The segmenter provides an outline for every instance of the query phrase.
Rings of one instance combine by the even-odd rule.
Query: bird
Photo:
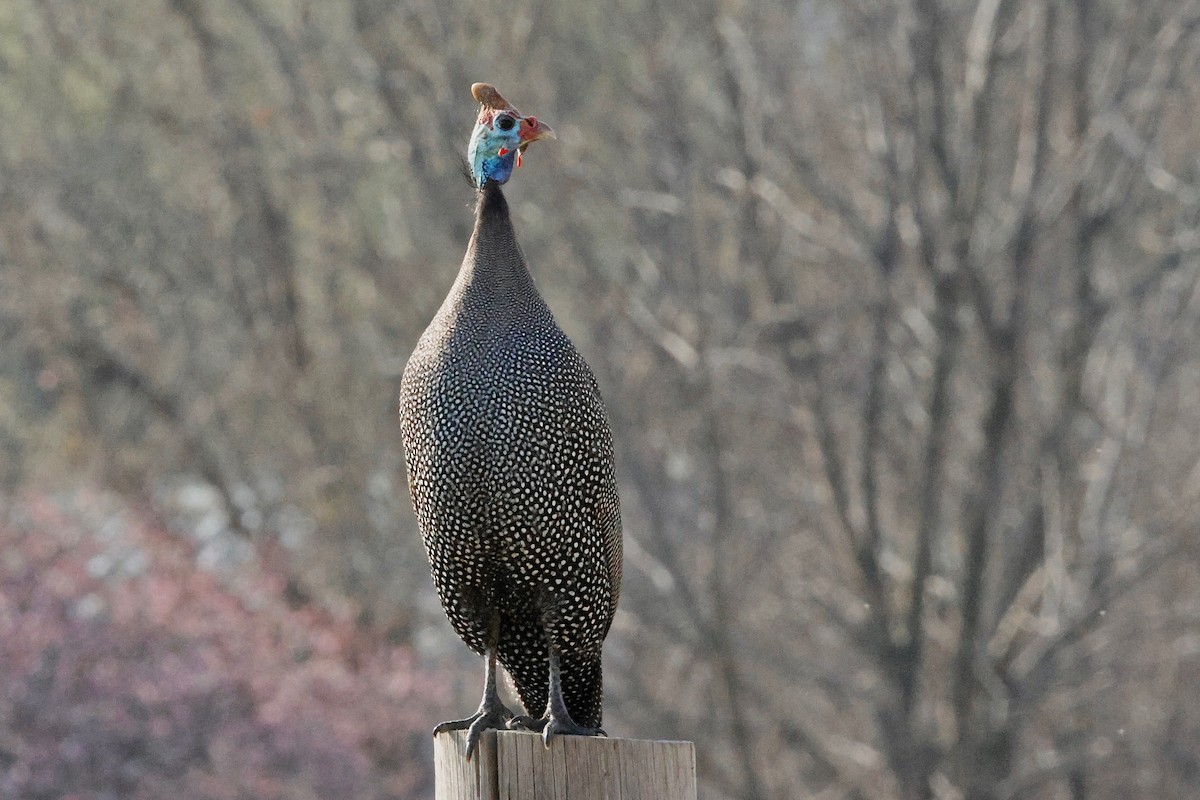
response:
[[[437,725],[433,734],[466,729],[469,760],[484,730],[525,729],[540,732],[547,748],[555,735],[603,736],[601,651],[619,600],[622,565],[622,531],[612,435],[597,381],[537,289],[518,241],[502,189],[531,143],[557,138],[550,126],[531,115],[525,117],[490,84],[476,83],[470,89],[480,108],[468,145],[467,165],[476,196],[474,227],[455,282],[407,361],[400,389],[400,419],[410,493],[440,603],[456,633],[485,661],[484,694],[475,714]],[[516,715],[498,698],[496,662],[506,669],[526,714]]]

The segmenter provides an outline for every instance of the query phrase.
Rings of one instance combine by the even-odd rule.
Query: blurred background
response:
[[[483,670],[441,616],[411,513],[395,408],[399,379],[412,346],[451,284],[471,229],[473,196],[459,169],[476,110],[468,86],[484,79],[557,129],[559,141],[535,145],[507,190],[522,243],[544,295],[597,374],[615,428],[626,531],[623,601],[606,649],[606,728],[615,736],[695,739],[705,799],[1087,800],[1200,797],[1200,3],[1195,0],[505,0],[8,0],[0,4],[0,724],[0,798],[431,798],[431,725],[476,707]]]

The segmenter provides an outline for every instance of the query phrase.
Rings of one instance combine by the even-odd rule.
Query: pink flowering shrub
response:
[[[431,796],[430,724],[440,699],[437,684],[404,647],[383,644],[354,627],[313,609],[290,609],[283,599],[283,578],[251,565],[231,579],[195,568],[190,545],[127,512],[103,518],[41,496],[18,504],[0,528],[0,800],[158,798],[351,800]]]

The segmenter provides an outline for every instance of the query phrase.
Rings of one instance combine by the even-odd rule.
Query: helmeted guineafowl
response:
[[[468,728],[468,758],[484,729],[520,726],[542,731],[548,745],[552,734],[601,734],[601,647],[617,606],[621,573],[621,527],[611,434],[595,379],[538,292],[519,247],[501,188],[530,142],[555,136],[547,125],[519,112],[488,84],[474,84],[472,94],[482,105],[468,148],[468,162],[478,193],[474,230],[455,283],[409,359],[401,384],[400,411],[411,494],[439,598],[456,632],[486,660],[485,690],[478,712],[465,719],[442,723],[434,731]],[[515,718],[497,697],[494,668],[497,658],[510,675],[528,715]]]

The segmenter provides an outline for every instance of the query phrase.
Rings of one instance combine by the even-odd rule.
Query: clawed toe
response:
[[[568,715],[563,717],[552,715],[535,718],[525,715],[517,715],[508,720],[507,727],[511,730],[522,730],[542,734],[545,746],[549,747],[552,738],[558,735],[607,736],[604,730],[598,727],[587,727],[575,724]]]
[[[508,729],[513,730],[522,730],[534,732],[542,732],[548,721],[546,717],[534,718],[528,715],[517,715],[509,719],[507,725]]]
[[[604,730],[598,727],[586,727],[575,724],[569,717],[563,719],[552,716],[549,720],[545,720],[542,730],[542,735],[545,747],[549,748],[552,738],[557,735],[598,736],[607,736]]]
[[[501,704],[487,710],[482,708],[470,717],[463,719],[443,722],[436,726],[433,731],[434,735],[453,730],[468,730],[466,760],[470,761],[476,749],[481,735],[485,730],[504,730],[513,716],[511,711]]]

